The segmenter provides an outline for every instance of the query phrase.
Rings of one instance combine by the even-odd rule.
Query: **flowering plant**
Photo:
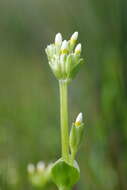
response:
[[[68,85],[71,81],[76,75],[80,67],[83,63],[83,59],[81,57],[81,45],[80,43],[76,45],[77,40],[78,36],[78,32],[75,32],[68,41],[66,40],[62,40],[62,36],[60,33],[56,34],[54,43],[47,46],[45,50],[48,58],[48,61],[52,71],[59,82],[60,96],[60,107],[61,129],[61,137],[62,153],[61,158],[45,170],[42,164],[37,167],[37,175],[33,170],[33,165],[29,166],[28,170],[32,175],[31,179],[36,183],[35,177],[42,182],[43,177],[46,181],[49,179],[53,181],[57,186],[59,190],[70,190],[73,186],[79,179],[80,175],[80,170],[78,164],[75,160],[76,154],[79,148],[83,134],[84,125],[83,120],[83,114],[79,113],[74,123],[73,122],[69,135],[68,118]],[[42,169],[45,173],[43,171],[43,176],[38,177]]]

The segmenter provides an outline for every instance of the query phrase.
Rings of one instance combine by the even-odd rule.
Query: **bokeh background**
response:
[[[70,124],[81,110],[84,114],[85,126],[85,134],[81,148],[77,158],[81,169],[81,178],[78,184],[73,188],[76,190],[127,190],[127,67],[126,63],[127,57],[127,0],[40,0],[0,0],[0,190],[35,190],[38,188],[32,186],[28,179],[27,170],[27,164],[31,162],[35,164],[42,159],[46,164],[59,158],[61,149],[60,144],[59,107],[59,94],[58,83],[50,70],[44,50],[47,45],[53,41],[56,33],[61,32],[64,38],[69,38],[74,31],[79,31],[79,40],[82,44],[83,48],[82,56],[85,58],[85,63],[75,80],[71,84],[69,90],[69,108]],[[56,186],[52,184],[44,189],[47,190],[57,190]]]

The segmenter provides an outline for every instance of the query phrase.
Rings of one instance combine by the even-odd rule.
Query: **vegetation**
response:
[[[83,46],[82,56],[87,64],[83,66],[76,78],[71,82],[69,90],[69,121],[69,127],[80,111],[84,113],[84,119],[85,125],[83,141],[77,159],[79,164],[81,175],[79,182],[75,185],[74,189],[80,190],[84,189],[89,190],[93,189],[112,190],[127,190],[127,185],[126,181],[127,177],[127,119],[126,115],[127,111],[127,93],[126,60],[127,56],[126,51],[126,33],[127,29],[126,18],[127,5],[126,0],[107,0],[87,1],[81,0],[77,1],[57,0],[53,1],[49,0],[44,1],[40,0],[22,1],[9,1],[1,0],[0,3],[0,68],[0,188],[3,190],[32,190],[41,188],[31,185],[26,168],[29,163],[36,165],[39,161],[44,160],[47,169],[49,164],[60,158],[61,145],[60,141],[59,118],[59,106],[58,85],[50,71],[44,50],[54,37],[57,32],[61,32],[66,39],[70,37],[67,35],[77,30],[79,31],[79,41],[81,41]],[[44,190],[56,190],[57,188],[54,184],[49,182]]]

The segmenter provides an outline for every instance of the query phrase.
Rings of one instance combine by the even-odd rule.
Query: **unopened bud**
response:
[[[70,39],[70,43],[72,44],[76,44],[75,43],[78,37],[78,32],[74,32]]]
[[[68,42],[65,40],[64,40],[61,47],[61,52],[62,54],[66,54],[68,51]]]
[[[80,54],[81,52],[81,44],[80,43],[76,46],[75,50],[75,54]]]
[[[61,45],[62,43],[62,37],[61,33],[57,33],[55,37],[55,45]]]
[[[83,121],[83,114],[81,113],[79,113],[77,117],[75,122],[75,126],[77,126],[77,127],[81,125]]]
[[[32,164],[28,164],[27,169],[27,170],[29,174],[33,174],[35,171],[35,166]]]
[[[70,132],[69,143],[72,157],[76,157],[75,156],[78,150],[82,140],[84,130],[83,115],[82,113],[79,113],[76,119],[75,123],[72,124],[72,127]]]
[[[42,161],[41,161],[37,163],[37,171],[39,172],[43,172],[45,168],[45,163]]]

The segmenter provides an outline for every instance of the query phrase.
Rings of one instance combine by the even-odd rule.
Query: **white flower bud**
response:
[[[68,43],[65,39],[62,43],[61,49],[61,53],[66,54],[68,50],[67,51],[68,46]]]
[[[43,172],[45,168],[45,163],[42,161],[41,161],[37,163],[37,171],[39,172]]]
[[[47,171],[50,171],[53,165],[53,163],[49,163],[47,167]]]
[[[75,43],[78,37],[78,32],[74,32],[70,39],[71,43]]]
[[[57,33],[55,37],[55,45],[61,45],[62,43],[62,37],[61,33]]]
[[[75,126],[80,126],[82,124],[83,120],[83,114],[81,113],[79,113],[77,117],[75,122]]]
[[[81,52],[81,44],[80,43],[76,46],[75,50],[75,54],[80,54]]]
[[[28,164],[27,169],[28,173],[33,174],[35,170],[35,166],[32,164]]]

